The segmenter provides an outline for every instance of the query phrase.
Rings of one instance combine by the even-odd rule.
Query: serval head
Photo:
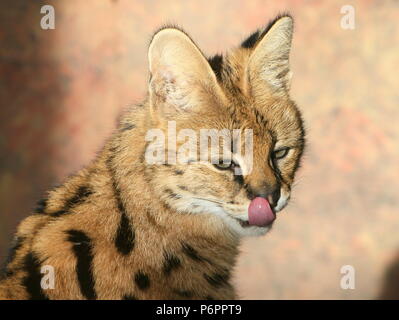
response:
[[[289,55],[293,30],[293,20],[289,15],[276,17],[266,28],[256,31],[239,46],[222,55],[207,58],[187,34],[176,27],[165,27],[154,34],[148,52],[150,73],[149,96],[151,122],[154,129],[147,137],[149,142],[146,155],[154,154],[154,150],[163,144],[165,151],[159,163],[148,164],[151,169],[150,180],[158,197],[173,209],[184,214],[207,214],[218,216],[228,230],[239,236],[264,234],[270,229],[278,211],[282,210],[288,203],[295,174],[299,166],[305,143],[303,122],[299,111],[289,95],[291,73],[289,69]],[[164,132],[159,139],[158,132]],[[212,140],[217,147],[212,148]]]

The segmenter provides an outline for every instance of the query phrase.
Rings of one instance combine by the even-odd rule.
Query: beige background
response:
[[[183,26],[206,53],[213,54],[237,44],[246,36],[282,11],[290,11],[296,20],[292,56],[293,83],[292,95],[302,110],[307,124],[309,146],[297,182],[292,203],[279,217],[273,231],[264,238],[250,239],[244,242],[235,277],[240,297],[247,299],[370,299],[378,297],[399,297],[399,214],[398,210],[399,168],[399,105],[398,81],[399,59],[399,1],[320,1],[304,0],[286,1],[236,0],[214,1],[93,1],[73,0],[45,1],[6,0],[0,3],[0,256],[2,261],[17,222],[26,216],[45,190],[88,162],[114,127],[117,115],[129,104],[138,102],[145,96],[147,75],[146,49],[152,32],[162,24],[170,22]],[[53,3],[56,11],[56,30],[40,30],[40,6]],[[340,289],[340,267],[349,264],[356,269],[356,290]],[[343,30],[340,25],[342,5],[354,5],[356,15],[355,30]]]

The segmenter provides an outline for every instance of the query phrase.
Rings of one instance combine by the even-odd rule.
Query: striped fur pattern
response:
[[[289,97],[289,81],[288,56],[292,33],[292,19],[285,15],[277,18],[267,27],[254,33],[238,47],[225,54],[206,59],[191,39],[179,29],[172,27],[163,28],[155,34],[149,49],[150,71],[149,94],[142,104],[132,107],[123,117],[118,128],[95,159],[87,167],[67,179],[63,184],[47,193],[45,198],[39,202],[34,214],[23,220],[18,227],[11,253],[0,282],[0,299],[6,299],[224,299],[237,299],[231,280],[241,236],[265,234],[268,229],[238,223],[247,216],[247,209],[252,195],[262,191],[267,194],[278,193],[273,205],[277,212],[284,206],[279,201],[285,194],[286,202],[304,147],[304,134],[301,116],[293,101]],[[248,176],[235,176],[228,170],[220,170],[211,164],[202,163],[150,165],[145,160],[146,142],[144,138],[149,128],[165,129],[169,119],[176,120],[178,129],[187,128],[197,131],[201,128],[254,129],[254,169]],[[53,266],[55,276],[53,289],[44,289],[41,283],[43,266]],[[290,147],[286,158],[278,161],[271,156],[276,148]]]

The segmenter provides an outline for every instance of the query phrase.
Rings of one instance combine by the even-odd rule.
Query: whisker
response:
[[[213,202],[219,204],[224,204],[224,202],[216,200],[204,198],[196,197],[192,197],[195,199],[207,201]]]

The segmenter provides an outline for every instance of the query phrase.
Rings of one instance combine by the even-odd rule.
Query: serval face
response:
[[[299,165],[304,146],[304,132],[302,118],[295,104],[289,97],[289,90],[291,74],[289,70],[289,56],[293,26],[291,17],[283,16],[278,18],[263,30],[254,33],[238,47],[221,56],[206,59],[194,42],[181,30],[173,28],[165,28],[155,33],[149,49],[150,78],[149,93],[152,118],[148,138],[146,155],[161,154],[158,163],[147,161],[146,173],[158,196],[166,205],[183,214],[216,214],[228,229],[239,236],[264,234],[271,228],[277,212],[283,209],[289,200],[295,173]]]

